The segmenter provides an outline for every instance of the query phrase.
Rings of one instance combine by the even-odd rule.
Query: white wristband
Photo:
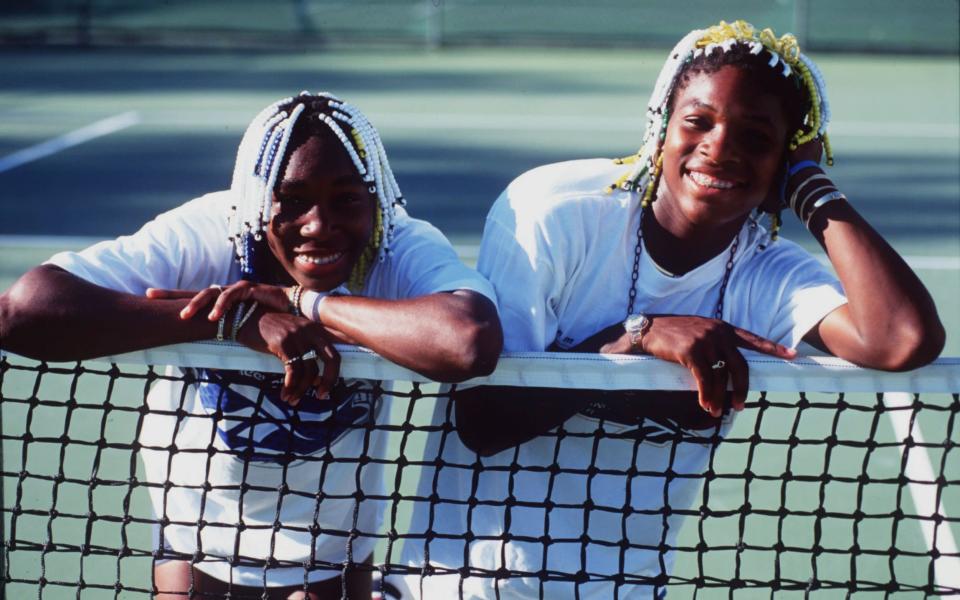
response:
[[[300,306],[301,314],[313,321],[318,323],[322,323],[319,314],[319,310],[321,302],[330,295],[326,292],[318,292],[311,290],[305,290],[300,297]]]

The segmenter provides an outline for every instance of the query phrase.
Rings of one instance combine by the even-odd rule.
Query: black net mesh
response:
[[[97,363],[45,364],[6,355],[0,362],[0,401],[2,405],[3,582],[7,598],[147,598],[156,593],[153,569],[169,560],[185,560],[226,581],[227,593],[195,593],[196,597],[239,598],[240,584],[299,587],[343,573],[370,571],[384,578],[378,597],[398,597],[405,585],[427,597],[656,597],[660,595],[750,597],[794,590],[799,595],[875,593],[879,596],[920,597],[960,593],[960,558],[953,538],[960,528],[960,466],[957,389],[934,393],[831,393],[806,391],[799,377],[796,392],[754,393],[732,425],[694,430],[654,421],[620,422],[599,404],[587,411],[589,427],[563,425],[539,437],[539,455],[518,447],[487,457],[462,452],[449,395],[433,384],[343,380],[332,402],[361,394],[373,409],[360,418],[327,418],[310,431],[329,442],[321,452],[275,451],[261,457],[255,446],[225,446],[211,423],[242,423],[248,440],[274,434],[300,414],[253,410],[247,417],[218,410],[196,411],[186,402],[208,376],[201,371]],[[179,401],[159,408],[148,392],[165,384]],[[178,435],[192,427],[210,433],[204,444],[184,445]]]

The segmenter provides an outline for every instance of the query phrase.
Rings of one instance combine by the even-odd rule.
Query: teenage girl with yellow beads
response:
[[[946,335],[929,294],[905,262],[859,214],[823,168],[833,162],[826,132],[830,114],[822,75],[790,35],[779,37],[740,21],[691,32],[671,51],[650,98],[643,148],[630,158],[582,160],[544,166],[521,175],[501,194],[487,217],[478,264],[497,292],[507,351],[566,351],[647,354],[685,366],[697,382],[697,393],[632,392],[629,400],[610,393],[481,387],[459,392],[454,403],[461,443],[447,435],[444,446],[431,446],[443,466],[420,494],[436,493],[441,500],[415,515],[410,536],[424,535],[423,542],[406,544],[409,564],[433,567],[405,579],[411,594],[425,598],[659,598],[669,579],[678,529],[698,492],[714,441],[728,431],[734,412],[743,408],[750,378],[742,349],[790,360],[801,341],[868,368],[910,370],[936,358]],[[788,207],[821,245],[836,271],[836,277],[796,244],[778,238],[781,208]],[[425,535],[437,524],[472,524],[466,537]],[[491,503],[490,489],[509,495],[511,503]]]

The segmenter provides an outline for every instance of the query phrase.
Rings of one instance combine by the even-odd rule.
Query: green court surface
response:
[[[664,56],[664,51],[521,49],[483,51],[466,49],[435,52],[408,50],[298,53],[246,52],[0,50],[0,208],[0,289],[56,247],[87,242],[58,237],[108,238],[130,232],[156,214],[206,192],[227,187],[238,141],[248,120],[268,102],[303,89],[332,91],[364,109],[381,131],[411,213],[434,222],[472,259],[487,209],[505,185],[518,174],[537,165],[573,158],[626,155],[635,151],[643,127],[643,107]],[[950,332],[947,354],[960,355],[958,311],[953,306],[960,287],[960,82],[957,58],[890,57],[816,55],[828,82],[834,122],[831,132],[837,162],[830,173],[863,214],[903,254],[911,258],[932,291]],[[816,251],[815,242],[789,214],[784,235]],[[92,123],[104,130],[71,147],[69,133],[88,132]]]
[[[53,252],[134,231],[144,221],[195,196],[228,186],[237,143],[249,118],[269,102],[302,89],[329,90],[360,106],[380,129],[411,213],[434,222],[451,238],[468,262],[473,261],[486,210],[513,176],[540,164],[573,158],[628,155],[636,149],[643,125],[643,107],[666,51],[610,50],[504,50],[267,52],[0,50],[0,57],[0,289]],[[949,334],[945,356],[960,356],[960,166],[960,75],[956,57],[941,58],[816,55],[830,88],[834,120],[832,138],[837,163],[830,173],[862,213],[912,263],[933,294]],[[75,436],[92,437],[102,426],[123,437],[135,412],[101,424],[98,411],[78,411]],[[800,506],[819,489],[780,489],[761,481],[750,487],[751,502],[759,507],[786,494]],[[116,544],[125,530],[141,549],[149,547],[149,525],[97,523],[104,543]],[[883,527],[860,543],[879,547],[923,544],[917,528],[904,527],[897,541]],[[824,523],[825,547],[850,545],[849,523]],[[828,460],[819,448],[802,448],[793,468],[820,470]],[[860,472],[866,458],[855,453],[828,461],[832,473]],[[821,572],[840,579],[851,564],[828,553],[815,560]],[[812,543],[811,522],[800,520],[782,525],[799,547]],[[897,472],[896,450],[870,457],[870,474]],[[98,488],[91,501],[97,506],[114,506],[130,492],[122,488]],[[714,576],[730,575],[736,552],[720,552],[704,570]],[[720,483],[712,497],[721,506],[742,504],[743,490]],[[816,252],[814,240],[787,214],[785,236]],[[768,473],[782,472],[787,456],[773,452],[757,458],[755,468]],[[119,453],[103,466],[119,479],[130,476],[130,456]],[[723,449],[722,468],[742,469],[746,458],[736,446]],[[824,495],[829,506],[850,509],[848,492],[839,484]],[[756,554],[743,567],[743,576],[767,570],[772,556]],[[92,557],[87,568],[113,581],[118,566]],[[42,471],[61,450],[54,443],[30,457]],[[713,541],[728,538],[738,525],[719,519],[708,534]],[[98,123],[103,131],[74,146],[66,135]],[[824,414],[799,424],[809,435],[832,427]],[[135,406],[143,396],[135,381],[116,401]],[[89,451],[70,455],[71,469],[89,473]],[[133,511],[146,518],[145,491],[132,491]],[[770,434],[782,436],[794,417],[785,409]],[[890,561],[867,559],[857,569],[883,573]],[[929,441],[943,435],[942,422],[921,422]],[[86,505],[85,491],[63,488],[64,501]],[[148,558],[124,561],[135,577],[150,567]],[[894,568],[905,577],[923,577],[904,558]],[[800,557],[793,564],[795,578],[811,570],[811,560]],[[944,499],[950,516],[960,512],[960,499],[954,494]],[[57,535],[72,536],[80,524],[64,520]],[[845,435],[865,435],[864,423],[850,423]],[[878,439],[892,440],[890,424],[879,424]],[[55,432],[64,422],[53,416],[41,425]],[[15,447],[4,447],[5,461],[20,459]],[[734,432],[749,431],[751,415],[746,414]],[[690,577],[697,565],[683,563],[677,573]],[[881,494],[869,501],[886,508],[891,498]],[[4,412],[5,431],[21,417]],[[697,532],[684,531],[682,543],[690,543]],[[39,564],[16,565],[31,575]],[[32,526],[45,527],[49,519],[37,518]],[[50,494],[42,485],[30,494]]]

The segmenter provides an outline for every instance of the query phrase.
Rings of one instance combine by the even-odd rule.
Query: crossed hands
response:
[[[644,353],[682,365],[690,371],[697,383],[699,406],[713,417],[720,417],[727,403],[727,387],[732,386],[730,405],[738,411],[743,409],[749,387],[749,368],[738,348],[744,348],[784,359],[796,358],[796,351],[718,319],[683,315],[648,315],[652,324],[637,345],[631,344],[631,336],[625,332],[622,324],[611,325],[585,342],[584,346],[603,353],[626,354]]]
[[[339,376],[340,356],[334,347],[330,333],[321,325],[303,317],[291,314],[289,297],[284,287],[241,281],[227,286],[215,286],[198,291],[149,288],[146,292],[147,297],[153,299],[191,299],[180,313],[180,319],[189,320],[209,308],[206,319],[215,323],[226,314],[228,324],[235,315],[229,314],[244,303],[248,306],[257,301],[258,307],[249,320],[237,333],[236,340],[251,349],[275,355],[284,365],[284,377],[280,398],[295,407],[311,386],[315,387],[318,398],[325,398],[331,391]]]

